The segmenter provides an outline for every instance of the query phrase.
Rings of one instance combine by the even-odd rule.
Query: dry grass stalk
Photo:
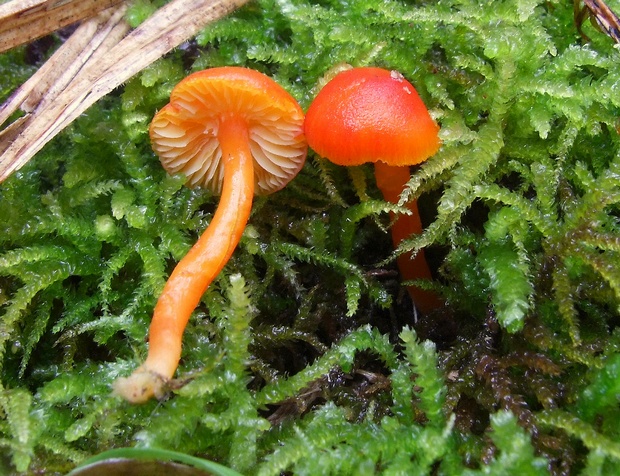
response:
[[[19,45],[24,44],[78,21],[95,15],[99,12],[119,3],[124,0],[13,0],[0,6],[0,53]]]
[[[26,163],[48,142],[100,98],[164,55],[184,41],[198,33],[204,26],[223,17],[249,0],[174,0],[160,9],[145,22],[125,36],[129,28],[123,19],[126,7],[124,3],[111,7],[84,23],[32,78],[19,88],[0,108],[0,125],[19,108],[25,115],[0,132],[0,182]]]

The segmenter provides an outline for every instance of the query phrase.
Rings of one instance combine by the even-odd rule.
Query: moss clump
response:
[[[619,52],[610,38],[593,29],[586,44],[575,27],[571,2],[515,1],[275,1],[252,2],[136,76],[119,91],[96,104],[25,167],[0,185],[0,446],[6,471],[62,473],[100,450],[132,446],[164,448],[215,460],[247,474],[311,473],[572,474],[613,474],[619,470],[618,427],[620,256]],[[205,295],[187,329],[182,366],[167,400],[133,407],[109,395],[111,382],[143,360],[151,311],[170,271],[209,222],[218,198],[184,187],[182,177],[167,177],[151,151],[146,132],[151,116],[164,104],[173,85],[190,71],[224,64],[249,66],[272,76],[307,108],[324,73],[344,62],[357,66],[375,65],[400,71],[413,83],[441,125],[443,146],[437,155],[413,172],[402,201],[419,197],[427,220],[425,232],[392,251],[386,229],[395,207],[380,201],[369,167],[345,170],[312,156],[299,176],[284,191],[256,201],[250,224],[231,262]],[[393,254],[423,248],[435,257],[436,281],[421,284],[442,293],[449,304],[434,315],[416,317],[396,277]],[[0,56],[0,92],[4,97],[35,68],[25,48]],[[156,3],[139,2],[131,14],[139,23]]]

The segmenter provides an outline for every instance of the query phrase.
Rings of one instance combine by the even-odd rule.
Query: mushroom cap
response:
[[[222,119],[233,117],[240,118],[246,122],[248,127],[249,147],[254,159],[255,181],[255,194],[267,194],[283,188],[302,168],[308,150],[303,131],[304,114],[296,100],[275,81],[261,73],[250,69],[238,67],[219,67],[193,73],[176,85],[171,94],[170,102],[155,115],[150,126],[151,143],[163,166],[169,174],[183,173],[188,177],[188,187],[206,187],[219,195],[221,191],[224,172],[222,165],[222,153],[218,138],[218,128]]]
[[[338,74],[321,89],[306,113],[305,132],[308,143],[318,154],[339,165],[358,165],[368,162],[382,161],[395,166],[413,165],[424,161],[437,152],[440,142],[438,135],[439,127],[432,119],[414,87],[398,72],[372,67],[364,67],[347,70]]]

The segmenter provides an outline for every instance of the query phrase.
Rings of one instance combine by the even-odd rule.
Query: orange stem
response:
[[[146,361],[129,378],[117,380],[114,391],[130,401],[137,402],[145,401],[154,395],[160,396],[166,381],[172,378],[180,361],[183,335],[187,322],[207,288],[227,263],[240,240],[250,214],[254,192],[254,177],[253,160],[249,146],[247,124],[242,120],[228,117],[220,125],[218,133],[224,169],[224,177],[221,198],[217,209],[209,226],[188,253],[177,265],[170,276],[156,305],[149,331],[149,349]]]
[[[385,200],[394,204],[398,203],[401,194],[410,177],[409,166],[392,166],[380,161],[375,163],[375,176],[378,187],[382,193]],[[416,200],[408,202],[407,206],[412,213],[408,215],[400,215],[390,214],[393,221],[391,229],[392,239],[394,248],[398,247],[402,241],[422,232],[422,225]],[[413,259],[410,252],[404,253],[397,257],[397,263],[402,280],[427,279],[432,279],[432,275],[424,254],[424,250],[420,250]],[[434,292],[421,289],[414,286],[408,286],[408,291],[417,308],[423,313],[427,313],[443,305],[440,299]]]

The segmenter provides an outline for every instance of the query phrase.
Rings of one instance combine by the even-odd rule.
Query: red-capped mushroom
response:
[[[376,182],[386,201],[397,203],[405,185],[410,178],[409,166],[421,163],[436,153],[440,146],[439,127],[430,116],[426,107],[413,86],[398,72],[372,67],[350,69],[339,73],[321,89],[307,111],[304,129],[309,146],[322,156],[339,165],[358,165],[374,161]],[[412,214],[395,217],[391,231],[395,248],[403,240],[422,231],[416,200],[407,204]],[[431,278],[431,273],[422,250],[412,259],[409,253],[400,255],[397,261],[402,278],[406,280]],[[408,290],[418,309],[423,312],[428,312],[440,305],[442,301],[433,293],[411,286]]]
[[[114,387],[117,394],[132,402],[143,402],[154,396],[161,396],[169,379],[174,375],[181,356],[182,336],[189,318],[205,291],[230,258],[240,239],[250,214],[254,194],[267,194],[281,189],[295,176],[304,164],[307,148],[303,132],[303,112],[295,99],[273,80],[256,71],[237,67],[223,67],[201,71],[188,76],[173,89],[169,103],[154,116],[150,129],[152,146],[168,173],[184,173],[190,187],[203,186],[221,194],[219,205],[208,227],[186,256],[179,262],[169,278],[155,308],[149,332],[149,347],[147,359],[131,376],[116,380]]]

